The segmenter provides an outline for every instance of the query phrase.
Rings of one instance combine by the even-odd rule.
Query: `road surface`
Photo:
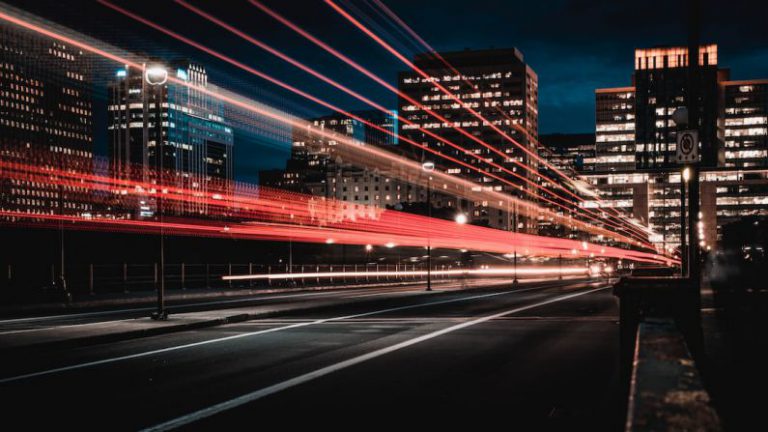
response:
[[[53,425],[60,429],[101,430],[180,430],[285,429],[299,426],[361,428],[404,425],[456,426],[460,422],[472,422],[475,430],[491,429],[491,424],[514,430],[616,430],[622,406],[618,388],[618,330],[616,301],[603,283],[552,282],[543,284],[451,290],[415,294],[418,287],[385,296],[370,296],[370,301],[329,307],[310,313],[298,312],[268,319],[74,349],[60,349],[34,356],[5,352],[0,382],[6,424],[21,424],[28,430]]]

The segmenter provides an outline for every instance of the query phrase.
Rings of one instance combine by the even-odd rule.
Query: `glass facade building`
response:
[[[635,142],[635,87],[622,87],[620,88],[600,89],[596,90],[596,123],[595,146],[595,160],[594,169],[597,172],[630,170],[636,167]]]
[[[724,105],[724,122],[725,166],[742,168],[755,167],[768,167],[768,80],[748,80],[744,81],[726,81],[721,83]]]
[[[676,249],[680,242],[680,166],[674,163],[677,127],[670,117],[676,108],[686,105],[687,69],[687,49],[681,48],[636,49],[633,86],[596,90],[596,173],[582,176],[600,190],[602,200],[614,207],[626,210],[657,233],[650,241],[662,249]],[[718,69],[717,45],[705,45],[700,48],[699,63],[701,67],[699,112],[701,184],[700,246],[715,249],[724,225],[746,216],[768,216],[768,177],[765,169],[768,165],[768,80],[728,81],[729,70]]]
[[[183,188],[205,191],[207,182],[213,179],[228,181],[233,180],[233,130],[223,117],[224,103],[194,88],[211,89],[205,69],[195,64],[178,62],[170,66],[161,64],[147,65],[140,69],[128,67],[118,70],[114,81],[110,86],[109,124],[110,150],[113,171],[116,176],[136,179],[151,180],[160,172],[166,177],[165,181]],[[168,211],[205,213],[207,207],[202,203],[189,202]],[[172,75],[191,84],[187,86],[170,83],[165,74]],[[150,216],[152,212],[145,208],[139,212],[139,216]],[[152,78],[151,73],[157,73],[158,78]]]
[[[430,131],[482,158],[536,182],[537,176],[518,167],[513,160],[538,170],[538,161],[493,130],[492,124],[533,153],[537,153],[538,131],[538,76],[525,62],[522,53],[515,48],[440,53],[436,55],[429,53],[417,55],[412,62],[430,77],[425,78],[413,71],[403,72],[398,76],[399,90],[413,100],[418,101],[418,105],[401,96],[398,101],[398,108],[402,116],[413,124],[401,122],[399,126],[400,135],[480,169],[480,172],[435,156],[402,142],[403,152],[418,160],[430,160],[448,173],[471,180],[481,189],[520,194],[520,188],[531,189],[531,185],[466,153],[422,132],[419,128]],[[484,202],[474,202],[471,213],[472,223],[501,228],[508,227],[513,215],[491,208]],[[459,128],[498,151],[493,151],[453,128]],[[510,185],[486,175],[484,170],[515,184]],[[456,96],[461,103],[437,88],[437,83]],[[471,108],[487,120],[487,124],[464,108]],[[429,114],[428,109],[448,120],[442,121]],[[535,230],[535,224],[524,220],[525,227]]]

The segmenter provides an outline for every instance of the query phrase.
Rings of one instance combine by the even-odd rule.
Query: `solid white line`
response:
[[[245,333],[165,348],[133,354],[78,364],[36,372],[0,379],[0,384],[18,381],[26,379],[85,368],[164,353],[222,342],[302,327],[336,321],[416,308],[450,303],[490,297],[527,291],[548,288],[544,287],[535,287],[480,295],[413,305],[383,309],[365,313],[317,320],[257,331]]]
[[[331,296],[385,290],[382,294],[391,293],[399,293],[402,288],[407,292],[411,289],[413,284],[389,286],[385,285],[377,285],[359,288],[338,288],[309,292],[289,294],[254,294],[250,297],[226,300],[180,304],[174,307],[191,307],[239,303],[268,300],[314,296]],[[111,310],[79,313],[75,314],[66,314],[21,318],[0,320],[0,325],[9,324],[39,322],[64,318],[80,318],[122,313],[153,311],[153,307],[135,308]],[[437,280],[436,284],[440,284],[441,288],[449,288],[460,287],[461,283],[451,283]],[[481,281],[470,281],[467,286],[492,286],[497,284],[486,284]],[[543,282],[542,279],[528,279],[519,281],[523,283]],[[504,282],[497,283],[504,284]]]
[[[145,429],[142,432],[151,432],[172,430],[220,413],[252,402],[295,386],[300,385],[332,373],[420,343],[453,332],[511,314],[584,295],[606,289],[604,287],[557,297],[544,301],[508,310],[469,321],[411,339],[334,364],[278,383],[235,398],[171,420]]]
[[[326,292],[315,292],[291,294],[268,295],[260,297],[265,294],[256,294],[252,297],[206,302],[201,302],[175,305],[177,307],[190,307],[239,303],[267,300],[313,296],[329,296],[349,293],[352,289],[345,291],[344,287]],[[7,324],[44,321],[63,318],[78,318],[132,312],[153,311],[154,307],[143,307],[141,308],[135,308],[90,312],[74,314],[66,314],[21,318],[0,320],[0,325]],[[357,292],[384,290],[388,290],[388,292],[397,292],[392,288],[412,288],[407,286],[385,287],[376,287],[353,289]]]

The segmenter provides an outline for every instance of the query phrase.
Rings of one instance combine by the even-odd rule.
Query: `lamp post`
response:
[[[685,166],[681,173],[681,189],[680,212],[680,222],[681,230],[680,239],[681,267],[681,277],[686,277],[688,273],[687,264],[688,255],[687,251],[686,232],[686,191],[690,177],[690,169]]]
[[[518,279],[517,264],[518,258],[517,260],[517,256],[516,245],[513,252],[513,260],[514,272],[513,287],[517,287],[519,283]],[[513,228],[515,233],[517,233],[518,226],[517,215],[517,201],[515,201],[513,209],[514,209],[513,218],[513,222],[514,226]],[[517,239],[514,240],[517,241]]]
[[[62,217],[59,222],[59,263],[58,288],[63,296],[65,301],[69,303],[71,299],[71,295],[68,293],[65,272],[65,248],[64,225],[64,220]],[[58,207],[60,216],[64,216],[64,187],[61,183],[58,188]],[[60,172],[64,172],[64,161],[63,163],[64,152],[60,149],[58,159]]]
[[[688,44],[688,85],[686,97],[688,116],[688,129],[699,130],[699,60],[700,13],[701,9],[700,0],[688,0],[689,25]],[[697,163],[691,163],[690,168],[690,176],[688,196],[689,205],[688,232],[689,239],[688,244],[688,276],[692,283],[696,292],[696,301],[700,302],[700,276],[699,248],[694,237],[696,229],[696,216],[699,212],[699,169]],[[709,144],[706,137],[702,140],[703,146]]]
[[[155,320],[167,320],[168,312],[165,307],[164,293],[165,289],[165,256],[163,215],[164,211],[163,204],[163,186],[162,182],[164,163],[162,103],[163,95],[163,86],[167,81],[168,72],[163,66],[155,65],[145,69],[144,76],[145,82],[151,87],[154,100],[155,155],[156,171],[157,215],[160,223],[159,244],[159,255],[157,301],[157,309],[150,317]],[[145,142],[143,146],[148,147],[148,133],[144,133]]]
[[[432,291],[431,284],[431,219],[432,215],[431,202],[431,174],[435,168],[435,164],[430,161],[422,162],[422,170],[427,173],[427,181],[428,179],[427,192],[428,222],[427,245],[427,291]]]

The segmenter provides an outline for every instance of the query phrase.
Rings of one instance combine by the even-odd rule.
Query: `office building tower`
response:
[[[168,66],[158,62],[137,68],[127,66],[117,70],[115,80],[110,87],[109,123],[110,153],[114,174],[119,177],[147,180],[155,179],[158,172],[164,177],[163,182],[187,189],[205,191],[207,182],[214,180],[227,182],[233,180],[233,130],[223,117],[224,103],[197,89],[216,90],[208,82],[208,75],[202,66],[187,62],[176,62]],[[205,213],[207,207],[202,201],[179,204],[168,208],[168,212],[180,212]],[[143,207],[138,216],[151,216],[152,210]],[[167,80],[170,75],[191,85],[184,85]]]
[[[531,185],[518,178],[422,132],[419,128],[428,130],[470,152],[535,182],[536,175],[515,165],[513,160],[537,170],[539,165],[536,160],[492,128],[491,124],[535,155],[538,136],[538,78],[532,68],[525,63],[522,53],[516,49],[493,49],[442,53],[437,56],[430,53],[417,55],[412,62],[430,77],[426,78],[413,71],[401,72],[398,79],[399,90],[418,104],[400,96],[398,103],[399,113],[412,124],[401,122],[399,128],[404,153],[417,160],[430,160],[447,173],[463,177],[477,184],[479,188],[516,194],[521,193],[520,188],[529,189]],[[506,229],[514,215],[488,207],[488,202],[476,202],[472,204],[471,217],[473,223]],[[403,143],[403,138],[407,138],[472,166],[479,168],[479,172]],[[486,124],[465,108],[472,108],[490,123]],[[438,88],[437,83],[457,97],[460,103]],[[513,184],[508,184],[486,175],[484,170]],[[427,108],[443,117],[446,121],[440,120],[429,114]],[[453,128],[462,129],[478,140],[471,139]],[[535,229],[533,224],[523,220],[525,228]],[[496,150],[492,151],[479,141]]]
[[[93,172],[93,59],[91,54],[69,45],[7,24],[0,24],[0,159],[53,170],[57,169],[70,172],[89,173]],[[0,184],[0,210],[40,214],[88,215],[94,210],[84,188],[31,181],[7,179]]]

